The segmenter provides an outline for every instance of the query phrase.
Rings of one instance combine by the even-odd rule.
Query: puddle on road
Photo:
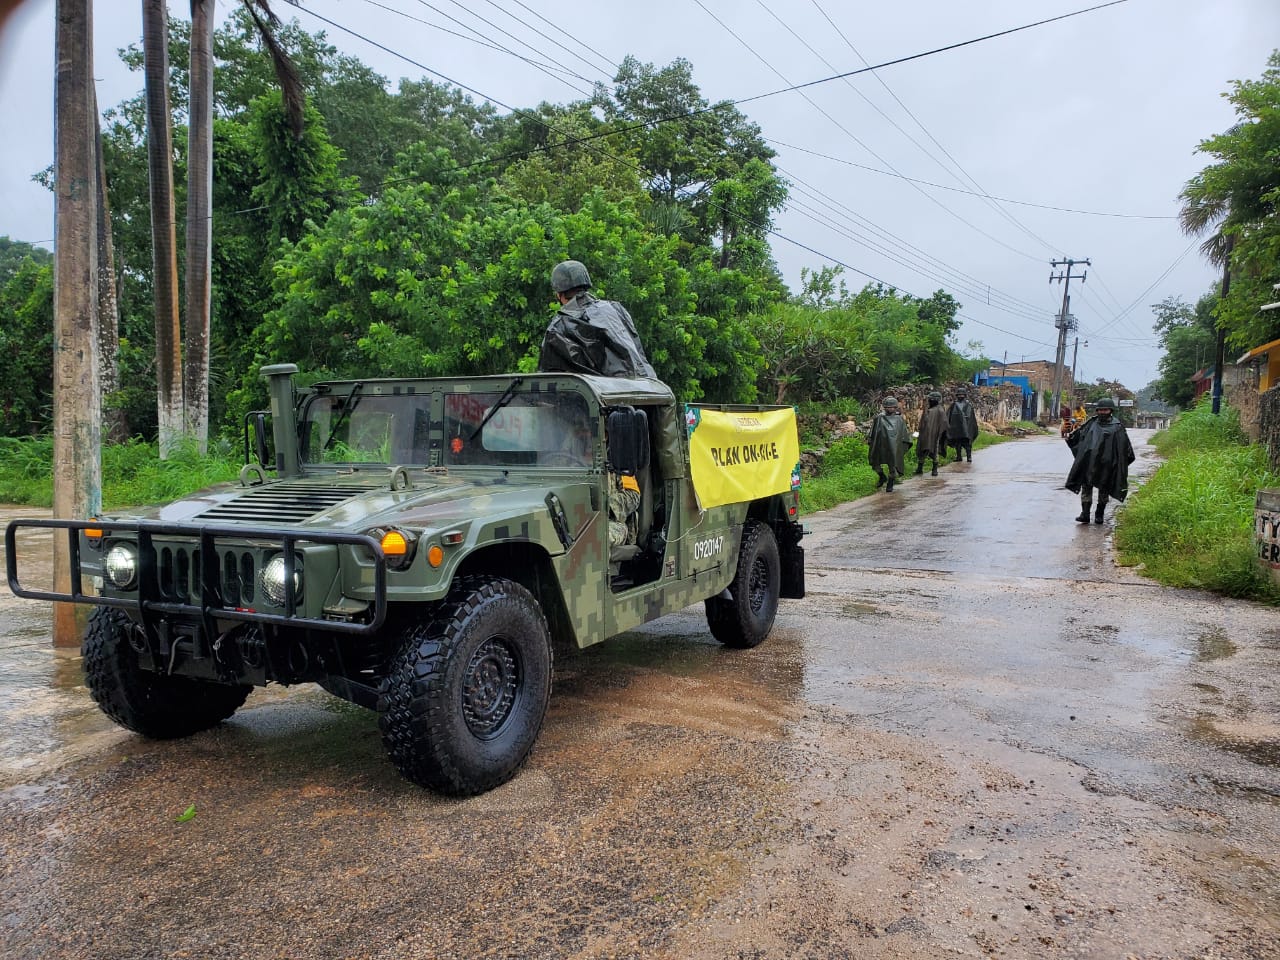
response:
[[[1220,628],[1214,628],[1200,635],[1196,639],[1198,649],[1195,655],[1196,660],[1202,662],[1209,662],[1227,658],[1235,654],[1239,649]]]
[[[1211,714],[1200,714],[1190,722],[1190,735],[1195,739],[1219,749],[1233,753],[1254,764],[1267,767],[1280,767],[1280,725],[1266,722],[1224,721]]]

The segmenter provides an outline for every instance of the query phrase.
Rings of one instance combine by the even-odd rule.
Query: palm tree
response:
[[[146,109],[147,145],[153,257],[153,291],[156,349],[157,399],[160,457],[166,460],[176,445],[183,428],[183,390],[180,349],[181,339],[178,292],[172,161],[172,125],[168,89],[168,17],[165,0],[143,0],[144,97]]]
[[[207,449],[210,366],[210,302],[212,261],[213,71],[214,0],[191,0],[190,76],[188,146],[188,202],[186,232],[186,327],[183,384],[184,429],[197,443],[202,454]],[[302,134],[303,89],[294,65],[273,34],[280,24],[266,0],[242,0],[272,61],[284,95],[284,101],[295,135]]]
[[[1212,166],[1197,174],[1185,185],[1179,196],[1182,204],[1179,214],[1179,222],[1184,234],[1197,237],[1213,231],[1200,247],[1202,253],[1213,264],[1222,268],[1223,274],[1220,292],[1220,301],[1225,301],[1230,291],[1231,255],[1234,248],[1236,225],[1233,221],[1233,215],[1238,208],[1230,191],[1218,183],[1213,174],[1216,168]],[[1212,402],[1212,413],[1220,414],[1225,345],[1225,327],[1218,321],[1217,325]],[[1240,132],[1239,124],[1222,136],[1229,138]]]

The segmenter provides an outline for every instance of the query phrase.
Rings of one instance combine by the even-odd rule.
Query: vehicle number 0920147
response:
[[[693,559],[698,560],[721,554],[724,542],[724,535],[718,536],[695,542],[693,546]]]

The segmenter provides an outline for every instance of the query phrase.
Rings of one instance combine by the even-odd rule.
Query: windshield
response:
[[[493,409],[503,397],[498,393],[449,394],[444,397],[445,437],[445,463],[453,465],[494,465],[505,466],[528,465],[581,468],[592,466],[595,450],[588,408],[584,398],[576,394],[515,394],[497,410]]]
[[[335,463],[428,464],[429,450],[430,395],[386,396],[358,394],[349,398],[345,396],[318,396],[307,406],[301,432],[302,460],[308,463]]]
[[[362,392],[315,396],[305,405],[300,430],[301,456],[304,464],[351,463],[423,466],[527,466],[582,469],[593,466],[597,446],[586,398],[570,392],[510,393],[497,392],[395,393]]]

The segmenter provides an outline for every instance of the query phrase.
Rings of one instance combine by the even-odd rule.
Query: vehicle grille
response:
[[[200,586],[201,550],[178,545],[157,545],[156,556],[158,585],[162,599],[172,602],[201,602]],[[220,552],[219,563],[218,595],[213,601],[229,607],[243,607],[253,604],[257,571],[256,555],[250,551],[228,549]]]
[[[234,500],[211,508],[198,515],[203,521],[254,521],[274,525],[303,521],[367,490],[362,487],[338,487],[316,484],[286,484],[253,490]]]

